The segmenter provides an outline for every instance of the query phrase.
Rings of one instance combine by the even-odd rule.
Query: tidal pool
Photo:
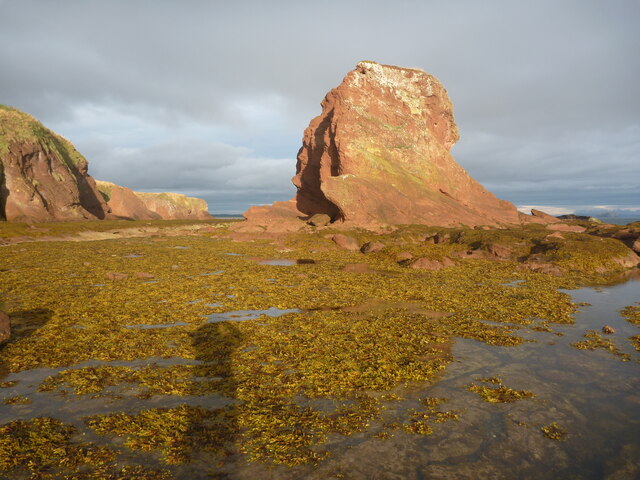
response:
[[[298,313],[302,311],[299,309],[280,309],[275,307],[271,307],[263,310],[242,310],[212,314],[204,317],[207,318],[207,323],[212,323],[228,321],[244,321],[256,319],[263,315],[271,317],[277,317],[291,313]]]
[[[331,456],[316,467],[278,468],[265,470],[255,465],[241,466],[233,478],[277,478],[424,479],[589,479],[630,480],[640,478],[640,357],[632,348],[627,338],[639,330],[623,319],[617,311],[640,300],[640,281],[630,281],[618,285],[569,291],[575,302],[589,302],[575,314],[575,325],[554,325],[551,332],[530,331],[523,335],[528,341],[516,347],[495,347],[473,340],[457,339],[452,350],[455,360],[435,384],[393,390],[402,400],[387,404],[380,421],[374,421],[366,432],[346,437],[335,435],[329,448]],[[434,425],[432,435],[412,435],[399,429],[389,438],[380,439],[374,435],[382,422],[392,422],[410,409],[418,407],[417,399],[426,397],[447,397],[446,409],[459,412],[459,420]],[[531,391],[536,397],[508,403],[488,403],[469,390],[468,386],[488,377],[498,377],[509,387]],[[578,350],[571,344],[584,339],[583,335],[588,329],[599,330],[606,324],[613,326],[617,334],[607,336],[621,350],[631,355],[631,361],[626,362],[604,350]],[[555,441],[546,437],[540,429],[555,422],[568,432],[564,441]]]

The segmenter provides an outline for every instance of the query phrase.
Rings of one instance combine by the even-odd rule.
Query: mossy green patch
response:
[[[224,378],[220,376],[226,373],[226,365],[178,365],[167,367],[159,367],[155,365],[148,365],[140,368],[120,367],[112,366],[84,367],[80,369],[69,369],[49,377],[39,386],[38,391],[53,391],[68,386],[73,388],[73,393],[79,395],[87,394],[100,395],[107,387],[124,386],[139,388],[138,397],[147,398],[156,395],[205,395],[213,392],[224,391]]]
[[[0,159],[5,156],[8,152],[10,144],[16,142],[29,142],[38,144],[47,152],[54,153],[72,170],[80,165],[86,165],[86,160],[75,148],[69,141],[49,130],[33,117],[12,107],[0,105]]]
[[[557,441],[565,441],[568,433],[565,429],[563,429],[558,423],[554,422],[550,424],[542,427],[541,426],[541,430],[545,437]]]
[[[427,410],[411,410],[409,419],[404,425],[405,431],[420,435],[431,435],[433,432],[433,424],[446,422],[452,420],[458,420],[460,412],[455,410],[445,411],[441,411],[436,408],[440,405],[449,401],[445,398],[427,397],[420,400],[420,402]]]
[[[212,410],[196,407],[181,406],[173,408],[160,408],[144,410],[135,415],[120,413],[86,418],[87,425],[101,435],[114,434],[126,437],[125,445],[130,448],[148,451],[159,448],[163,453],[168,464],[178,464],[188,461],[193,452],[204,451],[224,457],[235,432],[234,422],[229,420],[235,416],[233,410],[218,409]]]
[[[30,404],[31,400],[24,396],[19,395],[11,397],[5,398],[3,403],[7,405],[23,405]]]
[[[520,400],[534,398],[535,394],[532,392],[525,390],[517,390],[504,386],[498,377],[492,377],[488,378],[478,378],[477,381],[497,386],[491,386],[472,384],[468,387],[469,390],[477,394],[485,401],[491,403],[511,403]]]
[[[581,350],[598,350],[596,349],[604,350],[619,358],[622,361],[630,361],[630,355],[619,350],[611,339],[605,338],[598,332],[594,330],[589,330],[583,335],[586,340],[585,340],[571,344],[574,347]]]
[[[624,308],[619,311],[625,319],[629,322],[637,326],[640,326],[640,303],[636,305],[631,305]]]
[[[102,479],[113,480],[120,479],[165,480],[172,478],[169,472],[151,469],[141,466],[122,466],[117,464],[115,451],[89,443],[74,441],[77,430],[74,426],[68,425],[50,417],[40,417],[28,421],[19,420],[0,426],[0,472],[12,475],[11,478],[29,478],[51,480],[63,478],[74,479]]]

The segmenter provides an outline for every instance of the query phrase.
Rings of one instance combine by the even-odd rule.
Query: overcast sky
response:
[[[174,191],[206,199],[214,213],[242,212],[250,205],[291,198],[295,190],[291,182],[304,129],[320,111],[319,101],[362,59],[426,70],[441,80],[452,99],[461,139],[453,149],[454,158],[489,190],[519,206],[530,205],[579,210],[589,206],[640,208],[640,0],[434,1],[295,1],[29,0],[0,0],[0,102],[24,110],[73,142],[88,159],[92,176],[144,191]]]

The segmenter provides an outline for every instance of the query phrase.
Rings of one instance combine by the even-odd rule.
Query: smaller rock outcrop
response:
[[[540,210],[535,209],[531,209],[531,215],[536,219],[538,219],[545,223],[559,223],[560,221],[559,219]]]
[[[205,200],[193,197],[188,197],[182,194],[168,192],[158,193],[135,192],[136,196],[142,201],[148,210],[158,215],[163,219],[210,219],[211,217],[208,211],[208,206]]]
[[[593,223],[602,224],[603,222],[595,217],[579,215],[571,214],[564,214],[566,215],[561,215],[557,217],[558,219],[563,220],[585,220]]]
[[[97,181],[97,186],[99,191],[107,203],[113,215],[118,218],[130,220],[141,220],[158,219],[162,218],[160,215],[148,209],[144,202],[139,197],[135,192],[128,188],[104,181]]]

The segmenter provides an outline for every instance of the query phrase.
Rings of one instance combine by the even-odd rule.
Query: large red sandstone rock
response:
[[[108,182],[102,181],[97,181],[97,186],[100,192],[107,202],[112,214],[119,218],[133,220],[161,219],[160,215],[148,209],[145,204],[131,189]]]
[[[369,62],[360,62],[338,87],[330,91],[322,102],[322,113],[312,121],[304,133],[303,144],[298,154],[296,174],[292,181],[298,189],[294,205],[288,205],[287,222],[294,216],[305,218],[321,213],[330,215],[332,219],[353,226],[418,223],[443,226],[521,223],[518,213],[513,204],[498,199],[487,191],[456,163],[449,151],[458,138],[452,106],[446,91],[437,79],[421,70],[402,68]],[[281,212],[277,209],[264,209],[258,211],[251,209],[243,215],[252,223],[268,227],[280,225]]]
[[[104,219],[109,213],[108,206],[98,191],[94,179],[88,175],[88,163],[69,141],[49,130],[34,118],[13,108],[0,105],[0,219],[11,221],[46,221],[55,220]]]

